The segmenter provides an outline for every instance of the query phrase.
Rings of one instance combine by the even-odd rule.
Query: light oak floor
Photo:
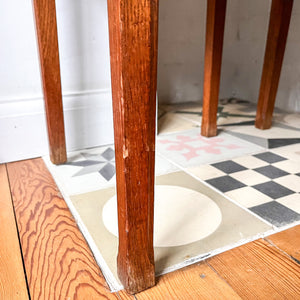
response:
[[[111,294],[86,242],[41,158],[0,165],[0,299],[48,299],[237,299],[300,299],[300,225],[279,233],[236,248],[202,262],[158,278],[156,287],[132,296],[123,291]]]

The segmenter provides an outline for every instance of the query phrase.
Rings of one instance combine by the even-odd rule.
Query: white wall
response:
[[[158,92],[160,102],[170,102],[175,103],[185,101],[199,101],[202,97],[205,30],[206,0],[187,0],[183,1],[165,0],[160,2],[160,18]],[[220,92],[220,98],[235,96],[255,102],[257,101],[265,47],[271,0],[228,0],[226,18],[222,68]],[[295,0],[294,4],[286,51],[276,103],[277,106],[290,111],[300,111],[300,38],[299,34],[300,22],[300,1]]]
[[[106,0],[56,0],[57,10],[60,56],[67,143],[68,150],[105,144],[112,142],[112,120],[108,36]],[[31,1],[13,0],[0,2],[0,142],[0,162],[22,159],[42,155],[48,152],[42,95],[35,34]],[[158,88],[159,102],[199,101],[202,97],[206,0],[160,0]],[[256,101],[258,93],[267,29],[270,0],[228,0],[220,97],[234,96]],[[294,1],[294,7],[284,63],[277,100],[277,105],[288,110],[300,111],[300,62],[299,55],[300,37],[298,33],[300,26],[300,1]]]
[[[113,142],[110,78],[107,13],[106,0],[56,0],[61,70],[67,145],[69,151],[75,149]],[[13,1],[0,1],[0,38],[1,42],[0,55],[0,162],[22,159],[46,154],[48,150],[43,101],[38,60],[37,48],[31,1],[13,0]]]

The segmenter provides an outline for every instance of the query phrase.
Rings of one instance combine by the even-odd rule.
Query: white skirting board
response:
[[[32,158],[42,156],[48,154],[48,145],[43,97],[30,97],[22,99],[16,99],[0,100],[0,163],[8,162]],[[113,142],[113,123],[112,110],[111,91],[106,88],[101,90],[86,91],[80,92],[64,93],[63,98],[67,151],[70,151],[114,143]]]

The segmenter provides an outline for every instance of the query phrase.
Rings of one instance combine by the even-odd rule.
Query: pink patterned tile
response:
[[[163,155],[184,167],[193,165],[213,162],[238,156],[263,150],[261,147],[232,136],[222,132],[217,137],[209,138],[202,137],[199,133],[199,129],[191,130],[179,133],[161,136],[158,136],[157,141],[157,151]]]

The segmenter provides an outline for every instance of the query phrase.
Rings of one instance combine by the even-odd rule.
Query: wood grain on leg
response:
[[[35,16],[36,28],[39,49],[40,65],[42,78],[44,98],[48,132],[49,148],[51,161],[55,164],[61,164],[67,161],[66,150],[64,124],[61,85],[60,71],[58,43],[55,4],[55,0],[33,0]]]
[[[279,81],[286,44],[292,9],[293,4],[293,0],[272,0],[268,33],[262,74],[260,88],[255,126],[260,129],[269,129],[272,124],[272,118]]]
[[[61,196],[51,176],[41,159],[17,162],[8,164],[8,170],[20,239],[31,299],[45,300],[52,299],[118,299],[117,294],[111,294],[90,250],[76,224],[65,202]]]
[[[19,242],[17,229],[15,221],[14,213],[8,180],[5,165],[0,165],[0,218],[1,222],[0,231],[0,299],[23,299],[21,300],[29,299],[26,283]]]
[[[155,284],[153,240],[154,173],[155,148],[156,92],[158,0],[108,0],[110,47],[115,143],[119,233],[118,274],[121,281],[129,293],[136,293]]]
[[[215,136],[217,133],[217,115],[220,81],[222,58],[223,41],[225,21],[226,7],[227,0],[208,0],[207,3],[206,37],[205,56],[204,76],[203,99],[202,123],[201,130],[201,135],[208,137]]]
[[[300,265],[291,259],[280,250],[263,240],[258,240],[218,255],[208,260],[209,265],[222,277],[226,280],[226,281],[242,299],[300,299]]]

